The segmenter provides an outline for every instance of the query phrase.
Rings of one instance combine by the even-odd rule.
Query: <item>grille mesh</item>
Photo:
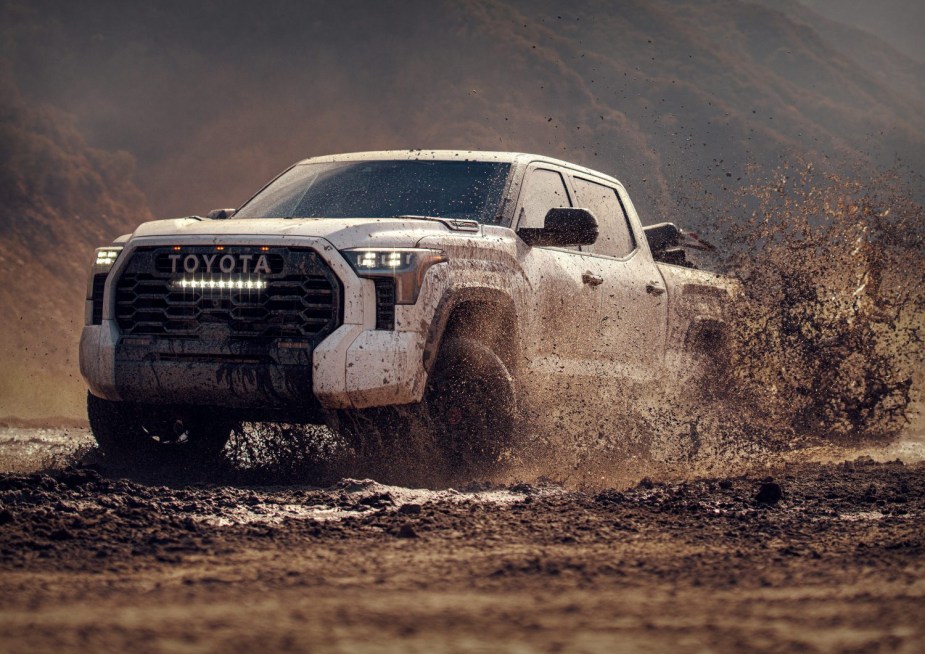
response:
[[[376,294],[376,330],[392,330],[395,326],[395,282],[390,279],[374,279]]]
[[[127,335],[149,335],[177,339],[214,338],[215,332],[232,339],[267,340],[285,338],[318,341],[336,328],[340,320],[341,291],[339,283],[330,268],[311,250],[291,248],[271,248],[269,252],[261,252],[257,248],[227,247],[221,254],[261,256],[269,258],[271,272],[259,275],[267,286],[264,290],[242,289],[178,289],[173,284],[185,274],[173,271],[169,257],[177,255],[171,248],[148,248],[136,250],[116,284],[115,313],[120,329]],[[183,247],[180,255],[213,255],[216,248]],[[233,275],[213,275],[216,279],[233,278]]]

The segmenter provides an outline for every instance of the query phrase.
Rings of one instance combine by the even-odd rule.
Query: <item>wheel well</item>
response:
[[[449,316],[442,338],[468,338],[482,343],[494,351],[512,374],[517,367],[520,345],[516,319],[512,309],[499,302],[492,301],[468,300],[457,305]]]

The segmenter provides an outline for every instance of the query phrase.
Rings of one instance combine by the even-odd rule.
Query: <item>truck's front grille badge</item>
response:
[[[335,275],[313,250],[290,248],[229,247],[217,247],[143,248],[137,249],[116,284],[115,313],[120,328],[126,336],[147,335],[179,339],[303,339],[316,343],[336,328],[340,321],[341,288]],[[254,271],[258,260],[262,267]]]

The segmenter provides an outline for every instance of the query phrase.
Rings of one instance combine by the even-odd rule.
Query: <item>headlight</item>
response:
[[[86,306],[85,323],[89,325],[96,325],[101,324],[103,307],[103,295],[107,276],[122,250],[123,246],[112,246],[96,249],[87,285],[86,297],[88,301]]]
[[[108,273],[114,264],[123,249],[123,246],[111,246],[109,247],[99,248],[95,250],[94,263],[92,273],[94,275],[104,273]]]
[[[448,261],[442,250],[414,248],[360,248],[341,251],[359,277],[393,279],[395,283],[396,304],[414,304],[417,300],[424,277],[428,269],[433,265]]]

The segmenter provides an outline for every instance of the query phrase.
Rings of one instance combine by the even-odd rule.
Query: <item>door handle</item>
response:
[[[665,293],[666,289],[658,282],[649,282],[646,286],[646,292],[651,295],[659,296]]]
[[[586,272],[582,274],[582,283],[592,286],[597,286],[603,283],[604,280],[603,277],[596,275],[590,272]]]

